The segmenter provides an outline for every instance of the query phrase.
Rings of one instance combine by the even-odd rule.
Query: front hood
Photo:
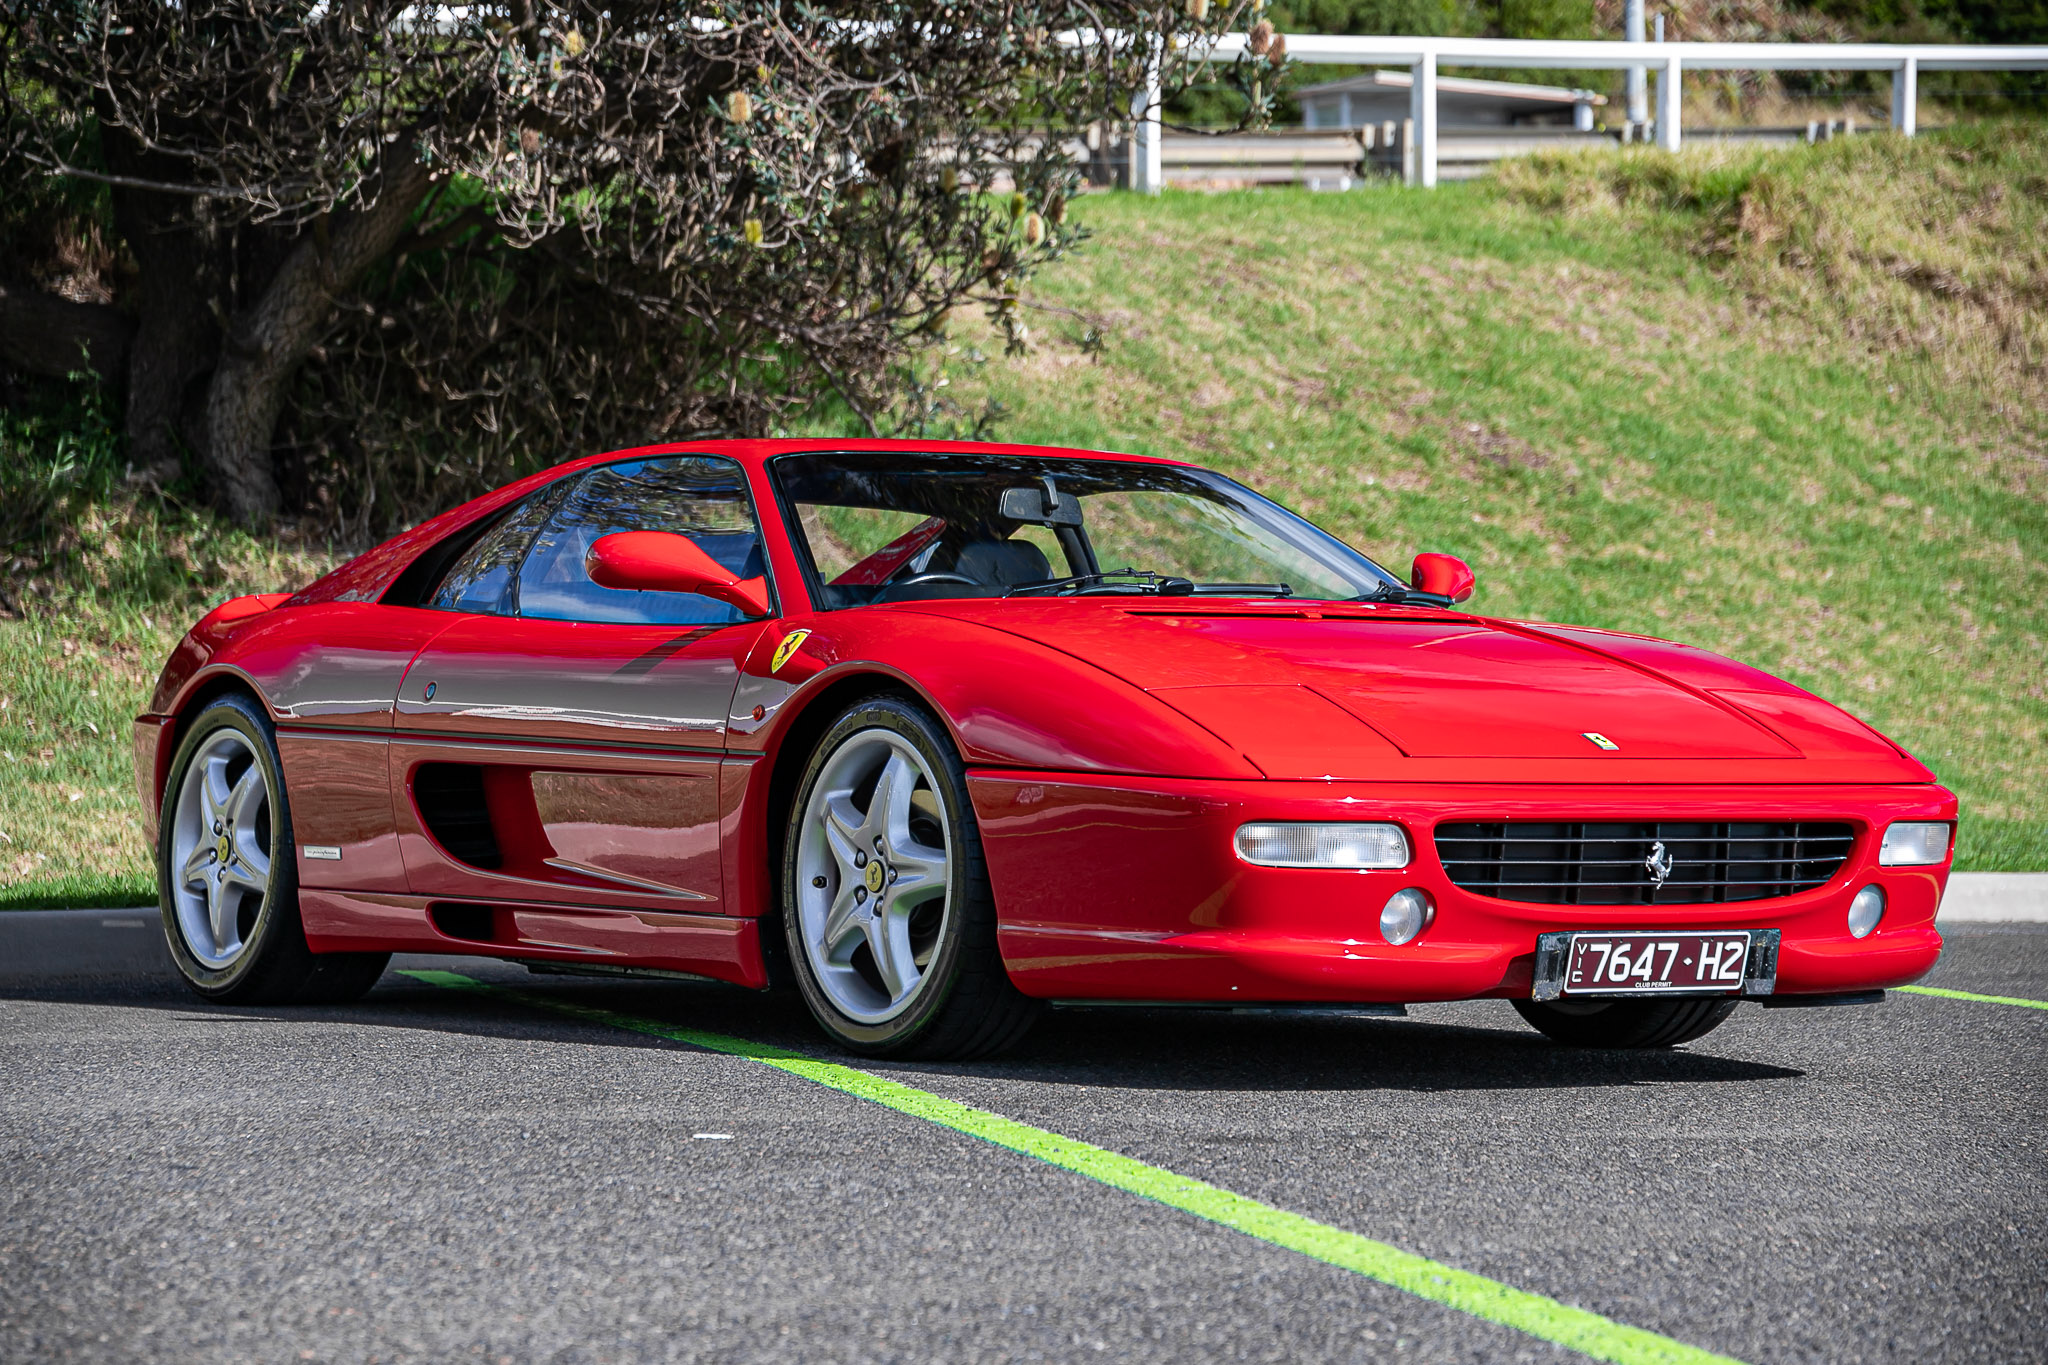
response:
[[[916,606],[1022,635],[1122,677],[1221,735],[1272,777],[1330,777],[1487,775],[1518,780],[1561,765],[1623,780],[1654,780],[1643,765],[1713,765],[1704,771],[1796,764],[1802,780],[1930,780],[1924,769],[1847,715],[1769,676],[1705,652],[1630,636],[1511,622],[1430,609],[1354,605],[1184,604],[1068,600],[930,602]],[[1830,769],[1851,762],[1858,774],[1811,771],[1813,759]]]

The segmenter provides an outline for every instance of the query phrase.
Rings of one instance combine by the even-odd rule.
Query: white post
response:
[[[1894,73],[1892,96],[1892,128],[1907,137],[1915,135],[1917,119],[1917,59],[1907,58]]]
[[[1595,124],[1594,106],[1590,99],[1581,99],[1574,105],[1574,128],[1578,131],[1593,131]]]
[[[1414,64],[1411,94],[1411,115],[1415,146],[1415,183],[1425,188],[1434,187],[1437,182],[1438,167],[1437,104],[1437,65],[1435,53],[1431,48]]]
[[[1627,102],[1626,119],[1628,124],[1639,127],[1648,120],[1647,82],[1646,70],[1643,66],[1637,65],[1627,68]],[[1627,0],[1625,11],[1625,41],[1640,44],[1646,40],[1643,0]]]
[[[1659,77],[1657,130],[1660,144],[1664,150],[1675,152],[1681,148],[1681,62],[1677,53],[1667,57]]]
[[[1348,129],[1356,126],[1353,118],[1351,96],[1349,92],[1344,92],[1339,95],[1338,108],[1338,127]]]
[[[1156,46],[1148,63],[1145,87],[1133,100],[1134,127],[1131,148],[1130,186],[1134,191],[1150,195],[1160,194],[1162,179],[1162,155],[1160,113],[1161,94],[1159,54]]]

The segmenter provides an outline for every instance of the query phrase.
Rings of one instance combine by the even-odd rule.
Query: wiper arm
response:
[[[1083,590],[1089,587],[1101,587],[1112,591],[1150,593],[1162,595],[1186,595],[1196,589],[1188,579],[1126,568],[1121,570],[1090,573],[1016,584],[1006,589],[1004,596]]]
[[[1396,583],[1386,583],[1371,593],[1363,594],[1348,600],[1352,602],[1365,603],[1415,604],[1448,607],[1455,606],[1454,599],[1444,595],[1403,586]]]
[[[1005,596],[1083,590],[1089,587],[1102,587],[1112,591],[1149,593],[1164,596],[1202,595],[1287,598],[1294,595],[1291,585],[1284,583],[1196,583],[1184,577],[1160,575],[1153,571],[1127,569],[1085,574],[1018,584],[1006,589]]]

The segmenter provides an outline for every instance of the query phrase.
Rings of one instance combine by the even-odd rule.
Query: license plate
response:
[[[1734,993],[1743,989],[1751,936],[1748,931],[1727,932],[1621,933],[1575,933],[1570,936],[1561,989],[1567,995],[1675,992],[1680,993]]]

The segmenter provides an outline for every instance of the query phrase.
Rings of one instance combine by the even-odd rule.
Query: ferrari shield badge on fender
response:
[[[777,673],[794,655],[811,633],[807,630],[800,629],[789,632],[780,642],[774,652],[771,662],[771,673]]]
[[[1598,732],[1583,732],[1583,736],[1600,749],[1607,751],[1615,751],[1619,749],[1619,745],[1604,735]],[[778,654],[778,660],[782,657]]]

